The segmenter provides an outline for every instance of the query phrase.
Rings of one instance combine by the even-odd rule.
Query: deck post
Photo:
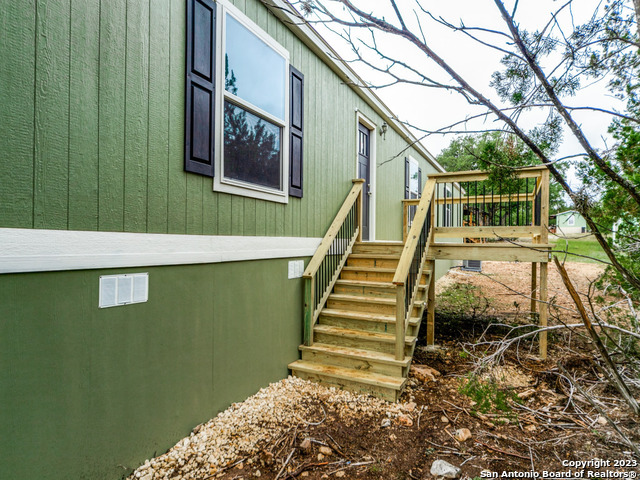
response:
[[[403,201],[403,214],[402,239],[403,243],[406,243],[406,241],[408,230],[408,216],[409,208],[407,203]]]
[[[396,331],[396,337],[395,354],[396,360],[404,361],[405,353],[405,284],[396,285],[396,323],[395,327]]]
[[[314,296],[315,288],[315,277],[306,277],[304,280],[305,289],[304,294],[304,336],[303,341],[304,345],[309,346],[313,345],[313,322],[315,302]]]
[[[540,319],[539,323],[541,328],[547,327],[548,317],[547,290],[547,283],[548,263],[540,263]],[[547,331],[544,332],[540,332],[539,341],[539,352],[541,359],[545,360],[547,357]]]
[[[429,260],[429,270],[431,273],[429,280],[427,303],[427,345],[434,345],[435,341],[435,260]]]
[[[530,296],[531,296],[530,308],[531,316],[532,320],[535,319],[535,314],[537,310],[537,299],[536,301],[537,295],[537,262],[531,262],[531,292]]]
[[[549,170],[543,170],[541,177],[541,228],[540,243],[544,244],[548,244],[549,207]],[[548,306],[547,302],[548,298],[547,291],[548,257],[547,261],[540,264],[540,320],[539,322],[541,327],[546,327],[548,319]],[[547,332],[540,332],[540,357],[544,360],[547,356]]]
[[[361,188],[360,192],[356,201],[356,216],[358,228],[358,234],[355,242],[362,242],[362,236],[363,214],[363,202],[364,188]],[[362,183],[364,186],[364,179],[353,179],[351,183]]]

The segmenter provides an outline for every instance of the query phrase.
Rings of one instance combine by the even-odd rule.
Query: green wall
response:
[[[578,228],[587,227],[586,221],[582,215],[577,212],[565,212],[557,214],[556,219],[556,225],[561,228],[565,227],[574,228]],[[571,217],[574,221],[574,225],[569,225],[568,222]]]
[[[234,3],[290,52],[291,63],[305,74],[304,199],[290,198],[288,205],[213,192],[212,179],[183,172],[185,45],[185,0],[132,1],[118,0],[27,0],[19,2],[3,2],[0,8],[0,134],[0,227],[225,235],[323,236],[349,189],[356,170],[356,108],[379,126],[384,121],[258,0],[238,0]],[[404,154],[380,167],[377,186],[378,200],[378,239],[400,239],[401,200],[404,195]],[[388,160],[406,147],[406,143],[391,127],[384,140],[378,135],[378,164]],[[405,153],[420,158],[412,147]],[[425,159],[421,159],[424,173],[428,168]]]
[[[119,270],[106,270],[0,275],[0,403],[2,410],[0,417],[0,479],[117,479],[155,454],[163,453],[196,425],[210,418],[233,402],[242,400],[261,387],[287,376],[287,364],[297,358],[302,335],[302,280],[287,280],[287,259],[232,263]],[[149,272],[149,302],[104,309],[97,309],[100,274]]]

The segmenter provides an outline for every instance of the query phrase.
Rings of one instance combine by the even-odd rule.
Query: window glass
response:
[[[419,195],[420,191],[419,178],[419,167],[418,162],[411,158],[410,157],[409,166],[409,181],[410,199],[417,199]]]
[[[231,179],[238,180],[271,188],[281,190],[282,186],[281,164],[280,159],[282,128],[271,123],[225,100],[224,105],[224,177]]]
[[[285,89],[287,84],[285,76],[286,60],[228,13],[226,17],[225,58],[225,90],[237,96],[282,120],[285,120]]]

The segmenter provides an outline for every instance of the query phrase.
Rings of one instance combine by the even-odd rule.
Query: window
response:
[[[453,226],[452,205],[453,201],[449,202],[447,199],[452,199],[452,191],[449,187],[445,186],[445,201],[443,205],[443,222],[442,227],[449,227]]]
[[[213,190],[287,203],[289,194],[302,197],[302,74],[289,65],[289,52],[226,0],[188,0],[187,17],[187,92],[185,148],[185,170],[214,177]],[[295,139],[289,139],[290,133],[295,133]]]
[[[575,226],[575,213],[574,215],[573,213],[569,215],[567,219],[567,226]]]
[[[288,198],[285,182],[288,178],[288,141],[283,140],[288,136],[289,97],[288,84],[289,71],[288,52],[235,8],[224,2],[220,2],[218,17],[220,46],[219,71],[225,74],[218,76],[219,101],[223,105],[218,144],[219,152],[216,156],[217,175],[214,180],[214,190],[286,203]]]
[[[421,173],[418,162],[413,158],[409,156],[409,199],[416,199],[420,197],[421,191],[421,177]]]
[[[412,157],[405,157],[405,199],[417,199],[421,197],[422,187],[422,176],[418,161]],[[411,226],[413,221],[417,207],[413,206],[409,206],[408,210],[408,226]]]

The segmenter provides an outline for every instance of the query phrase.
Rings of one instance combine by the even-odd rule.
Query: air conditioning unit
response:
[[[464,270],[471,271],[481,272],[482,270],[481,266],[482,262],[479,260],[464,260],[462,269]]]

